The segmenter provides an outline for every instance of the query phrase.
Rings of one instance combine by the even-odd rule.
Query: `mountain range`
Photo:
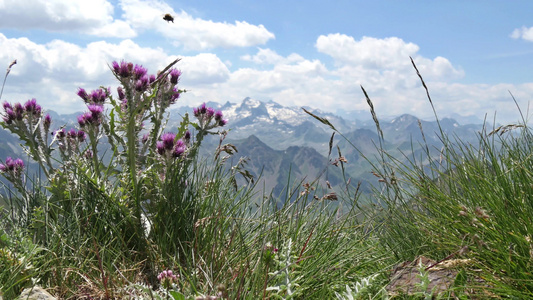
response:
[[[369,192],[372,185],[377,183],[377,178],[372,175],[370,161],[376,162],[379,144],[389,154],[401,160],[420,157],[425,148],[421,144],[426,144],[436,156],[441,146],[441,132],[451,137],[459,138],[462,142],[473,143],[477,140],[476,135],[482,128],[481,121],[477,124],[462,124],[451,118],[444,118],[438,121],[425,121],[406,114],[381,120],[379,125],[385,139],[380,141],[376,126],[370,117],[365,119],[346,118],[306,106],[306,110],[321,118],[327,119],[342,135],[337,134],[332,141],[333,150],[330,154],[330,141],[333,132],[331,128],[324,125],[298,107],[287,107],[272,101],[266,102],[246,98],[240,103],[206,103],[206,105],[222,110],[224,117],[228,122],[227,127],[230,131],[226,141],[236,146],[238,150],[233,159],[247,158],[249,172],[262,180],[258,185],[267,193],[271,192],[276,196],[282,195],[286,187],[302,181],[311,182],[320,177],[319,184],[326,192],[328,184],[334,189],[339,187],[344,181],[341,168],[331,164],[341,154],[348,162],[344,164],[345,176],[350,177],[352,183],[362,182],[361,188],[362,192]],[[18,139],[1,128],[0,137],[4,142],[0,144],[0,159],[9,156],[17,157],[23,155]],[[191,107],[181,106],[170,110],[168,126],[170,132],[177,127],[183,114],[193,112]],[[56,127],[67,124],[67,128],[76,125],[76,118],[78,114],[61,115],[49,110]],[[214,136],[204,141],[204,155],[212,151],[218,145],[218,137]],[[362,116],[361,112],[353,115]]]

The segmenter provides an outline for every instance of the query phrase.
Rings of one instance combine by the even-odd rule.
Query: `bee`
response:
[[[167,21],[167,23],[170,22],[174,23],[174,17],[170,14],[166,13],[168,14],[166,14],[163,16],[163,20]]]

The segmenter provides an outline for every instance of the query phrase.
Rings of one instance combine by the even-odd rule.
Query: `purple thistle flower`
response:
[[[24,110],[28,113],[34,115],[40,115],[41,111],[41,106],[37,104],[37,102],[35,98],[32,99],[27,101],[24,105]]]
[[[170,72],[170,83],[175,85],[176,84],[177,84],[181,75],[182,74],[180,70],[176,69],[172,69]]]
[[[223,115],[222,111],[218,110],[215,113],[214,117],[216,121],[220,121],[223,117]]]
[[[124,91],[122,87],[118,87],[117,90],[118,96],[120,100],[124,100],[126,96],[125,95]]]
[[[78,87],[78,90],[77,95],[81,98],[86,102],[88,101],[88,95],[85,89],[84,89],[80,87],[79,89]]]
[[[3,119],[7,124],[12,124],[12,123],[16,118],[15,113],[12,109],[8,108],[6,108],[5,113],[6,113]]]
[[[186,144],[190,142],[191,136],[191,134],[189,130],[187,130],[184,135],[183,139],[184,139]]]
[[[217,122],[218,127],[219,126],[222,127],[226,125],[228,121],[229,120],[221,119]]]
[[[61,140],[65,138],[66,134],[65,129],[59,129],[61,130],[57,130],[52,133],[52,134],[57,137],[56,138]]]
[[[79,142],[84,142],[86,138],[86,134],[83,130],[79,130],[77,133],[77,138]]]
[[[203,103],[199,108],[199,113],[201,114],[205,114],[207,112],[207,108],[205,103]]]
[[[67,132],[67,137],[71,139],[76,139],[77,137],[77,133],[76,129],[73,128],[71,129]]]
[[[205,114],[207,119],[211,119],[215,113],[215,110],[211,107],[207,108],[207,109]]]
[[[175,143],[174,141],[176,136],[172,133],[165,133],[160,138],[162,142],[165,149],[168,150],[172,150],[173,146],[174,148]]]
[[[115,73],[117,75],[123,78],[126,78],[130,76],[132,67],[130,67],[130,64],[132,63],[126,63],[123,59],[120,63],[120,64],[116,62],[117,61],[112,62],[112,66]]]
[[[185,143],[180,139],[176,143],[173,153],[172,152],[173,157],[178,157],[182,156],[186,149]]]
[[[4,111],[5,110],[9,109],[13,110],[13,108],[9,102],[5,101],[3,104]]]
[[[92,104],[88,106],[89,111],[92,113],[93,118],[99,118],[101,115],[103,111],[103,107],[99,105],[93,104]]]
[[[147,90],[149,85],[149,79],[147,75],[143,75],[140,79],[136,81],[135,85],[135,89],[140,92],[143,92]]]
[[[87,116],[85,115],[89,114],[89,118],[90,117],[93,115],[90,113],[85,113],[83,114],[78,116],[77,119],[79,126],[83,128],[86,124],[87,120]]]
[[[147,71],[148,70],[141,65],[135,65],[134,69],[133,70],[134,78],[135,80],[139,80],[141,78],[146,75]]]
[[[88,97],[88,102],[94,104],[98,104],[102,105],[104,104],[107,97],[107,91],[103,89],[100,88],[100,89],[93,90],[91,93]]]
[[[22,120],[23,118],[24,109],[22,105],[20,103],[16,103],[14,106],[14,110],[13,108],[15,119],[18,120]]]
[[[120,70],[120,66],[118,62],[114,61],[113,60],[112,65],[113,71],[117,74],[118,74]]]
[[[47,132],[49,130],[52,120],[50,115],[48,114],[46,114],[43,121],[43,126],[45,131]]]
[[[180,96],[181,95],[180,91],[176,88],[173,88],[173,92],[170,98],[170,104],[174,104]]]
[[[4,173],[8,172],[15,176],[16,177],[20,177],[24,168],[24,162],[20,159],[15,159],[15,160],[10,157],[6,157],[5,164],[0,164],[0,172]]]
[[[152,73],[149,77],[149,81],[151,85],[153,82],[155,82],[156,78],[157,77],[153,74]]]
[[[165,147],[163,142],[161,141],[157,141],[156,144],[156,149],[158,154],[163,155],[165,152]]]

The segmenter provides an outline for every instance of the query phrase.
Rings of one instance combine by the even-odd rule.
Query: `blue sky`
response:
[[[438,112],[441,116],[456,114],[492,118],[495,112],[500,122],[514,122],[520,117],[509,93],[513,94],[525,111],[533,93],[533,1],[391,1],[248,1],[240,0],[218,1],[104,0],[63,0],[41,1],[0,0],[0,68],[7,67],[14,58],[17,62],[8,78],[2,99],[15,102],[35,97],[44,107],[65,113],[83,110],[82,102],[76,96],[76,88],[94,89],[101,85],[117,87],[106,65],[115,60],[126,60],[143,65],[154,73],[176,58],[182,58],[178,66],[184,72],[180,87],[190,90],[180,101],[182,105],[196,105],[204,101],[237,102],[248,96],[263,101],[273,100],[283,105],[308,106],[332,112],[368,109],[359,85],[364,86],[374,103],[378,116],[391,116],[408,113],[424,118],[431,118],[431,110],[408,56],[413,57],[428,85]],[[174,23],[167,23],[161,18],[167,12],[175,17]]]

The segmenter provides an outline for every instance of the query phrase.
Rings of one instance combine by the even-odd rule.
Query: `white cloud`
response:
[[[284,105],[309,106],[331,111],[341,110],[369,110],[359,85],[364,86],[373,102],[379,117],[410,113],[420,117],[431,117],[432,111],[418,77],[408,57],[412,56],[428,86],[438,113],[444,115],[454,112],[465,115],[474,114],[482,118],[485,113],[492,114],[495,110],[502,119],[516,119],[518,114],[507,91],[512,91],[519,103],[529,100],[533,90],[533,84],[468,85],[457,83],[464,72],[444,57],[427,58],[419,54],[419,46],[397,38],[377,39],[368,37],[357,40],[348,36],[336,34],[318,37],[316,44],[317,50],[332,57],[334,63],[330,66],[317,59],[309,59],[295,53],[283,57],[273,49],[259,48],[253,53],[241,57],[243,67],[230,71],[231,62],[223,62],[215,53],[199,53],[185,57],[175,66],[184,72],[180,87],[190,91],[180,101],[182,105],[195,105],[204,101],[235,102],[248,96],[261,100],[273,100]],[[56,40],[43,44],[36,43],[26,38],[8,38],[0,33],[0,68],[5,68],[15,58],[18,62],[9,75],[2,100],[21,101],[36,97],[43,106],[64,113],[84,109],[76,94],[77,87],[83,87],[90,90],[102,85],[116,87],[117,83],[109,71],[108,64],[115,60],[125,60],[146,66],[152,74],[175,59],[161,48],[143,47],[130,39],[115,43],[100,41],[81,46],[64,41]]]
[[[123,18],[137,30],[146,30],[151,29],[156,31],[173,41],[176,46],[181,46],[189,50],[201,50],[221,47],[223,48],[255,46],[256,45],[264,44],[269,40],[275,38],[274,34],[270,32],[262,25],[253,25],[243,21],[235,21],[235,24],[216,22],[195,18],[184,11],[176,12],[166,3],[156,0],[122,0],[120,5],[124,13]],[[167,23],[162,19],[163,15],[168,13],[174,16],[174,22]]]
[[[278,54],[273,50],[269,49],[258,48],[257,54],[253,55],[245,55],[240,58],[245,61],[249,61],[253,62],[257,64],[261,64],[274,65],[282,63],[288,64],[295,62],[300,62],[304,60],[303,57],[295,53],[291,54],[286,58]]]
[[[316,46],[317,50],[330,56],[334,59],[336,64],[341,69],[345,68],[349,70],[353,68],[367,71],[376,71],[386,76],[388,72],[403,77],[401,73],[413,69],[409,57],[413,57],[419,69],[429,78],[447,80],[461,78],[465,73],[461,70],[455,69],[448,60],[442,57],[438,57],[433,60],[422,57],[417,54],[419,47],[412,43],[406,43],[402,39],[395,37],[381,39],[369,37],[363,37],[360,41],[356,41],[353,37],[337,33],[337,34],[322,35],[317,39]]]
[[[183,58],[179,65],[179,69],[182,70],[183,75],[183,79],[181,82],[185,85],[215,84],[226,82],[231,74],[225,64],[214,54],[208,53],[202,53],[195,56]]]
[[[108,66],[113,60],[124,60],[143,65],[152,73],[162,69],[176,58],[168,55],[162,49],[142,47],[130,40],[124,40],[116,44],[103,41],[91,43],[84,47],[63,41],[57,40],[44,44],[37,44],[25,38],[7,38],[0,33],[0,64],[7,66],[12,60],[17,59],[17,63],[12,69],[6,84],[3,99],[15,102],[19,102],[35,97],[45,107],[61,112],[70,112],[82,109],[83,105],[76,95],[77,88],[81,87],[91,90],[100,86],[117,86],[117,82],[112,75]],[[182,57],[182,61],[176,65],[184,74],[187,78],[184,82],[192,86],[202,84],[214,84],[223,82],[229,78],[229,72],[226,66],[213,54],[199,54],[191,57]]]
[[[533,27],[530,27],[528,28],[524,26],[523,27],[515,29],[511,34],[511,37],[515,39],[523,39],[527,41],[533,41]]]
[[[27,1],[13,0],[0,0],[0,28],[6,28],[29,29],[39,29],[58,32],[77,31],[97,36],[130,38],[136,36],[135,31],[125,22],[118,20],[113,20],[114,7],[108,0],[94,0],[90,1],[82,0],[51,0],[47,1],[31,0]]]

